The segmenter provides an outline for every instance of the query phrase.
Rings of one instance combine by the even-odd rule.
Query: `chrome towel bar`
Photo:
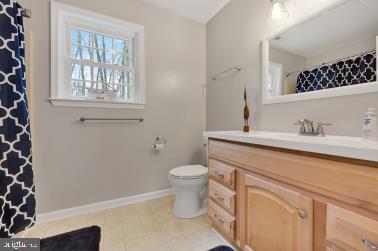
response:
[[[218,77],[223,74],[233,70],[240,71],[242,70],[242,68],[237,66],[234,66],[234,67],[227,69],[217,74],[212,76],[211,79],[213,80],[217,80]]]
[[[81,122],[90,121],[137,121],[142,122],[145,120],[142,118],[91,118],[81,117],[80,120]]]

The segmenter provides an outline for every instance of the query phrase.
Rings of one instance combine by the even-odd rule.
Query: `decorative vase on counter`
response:
[[[243,132],[248,132],[250,131],[249,124],[249,109],[247,103],[247,94],[245,86],[244,88],[244,99],[245,105],[243,115],[244,113],[244,123]]]

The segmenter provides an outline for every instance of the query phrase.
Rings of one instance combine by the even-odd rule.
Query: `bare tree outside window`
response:
[[[89,89],[102,90],[113,90],[117,91],[118,98],[125,100],[130,100],[132,88],[134,72],[133,59],[133,41],[111,37],[101,34],[94,33],[78,29],[72,28],[71,33],[71,95],[79,97],[87,97]]]

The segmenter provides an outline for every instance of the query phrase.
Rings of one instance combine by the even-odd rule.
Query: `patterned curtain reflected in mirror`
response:
[[[318,67],[301,71],[298,77],[296,92],[300,93],[313,91],[359,84],[373,82],[377,81],[376,68],[376,51],[360,54],[356,57],[340,60],[331,64],[324,64]]]

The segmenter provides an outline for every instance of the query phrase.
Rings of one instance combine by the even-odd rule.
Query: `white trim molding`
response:
[[[169,189],[161,190],[153,192],[137,195],[106,201],[90,204],[72,208],[64,209],[47,213],[39,214],[37,216],[37,224],[41,224],[53,221],[71,217],[83,214],[100,211],[107,209],[114,208],[126,205],[145,201],[147,200],[156,199],[174,194],[174,190],[171,188]]]
[[[145,86],[145,55],[144,26],[132,23],[119,19],[82,9],[55,1],[51,1],[51,89],[50,100],[53,105],[62,106],[92,107],[111,108],[119,108],[142,109],[146,101]],[[70,64],[75,61],[71,59],[71,49],[70,32],[71,28],[76,28],[125,40],[133,41],[132,59],[134,63],[127,70],[132,72],[132,76],[131,95],[130,100],[113,100],[109,102],[98,100],[94,103],[92,99],[73,97],[71,94],[71,87]],[[115,66],[111,64],[105,64],[106,68],[114,69]],[[86,64],[95,65],[90,59]]]
[[[342,96],[361,94],[376,92],[378,92],[378,82],[369,82],[371,83],[366,83],[358,85],[353,85],[335,88],[319,90],[317,91],[300,93],[284,95],[273,97],[267,97],[263,98],[263,104],[270,104],[290,102],[310,100]]]
[[[133,103],[131,103],[123,101],[114,101],[102,100],[102,101],[86,99],[58,99],[50,98],[49,100],[54,106],[69,107],[93,108],[117,108],[138,109],[143,109],[145,108],[145,104]]]

